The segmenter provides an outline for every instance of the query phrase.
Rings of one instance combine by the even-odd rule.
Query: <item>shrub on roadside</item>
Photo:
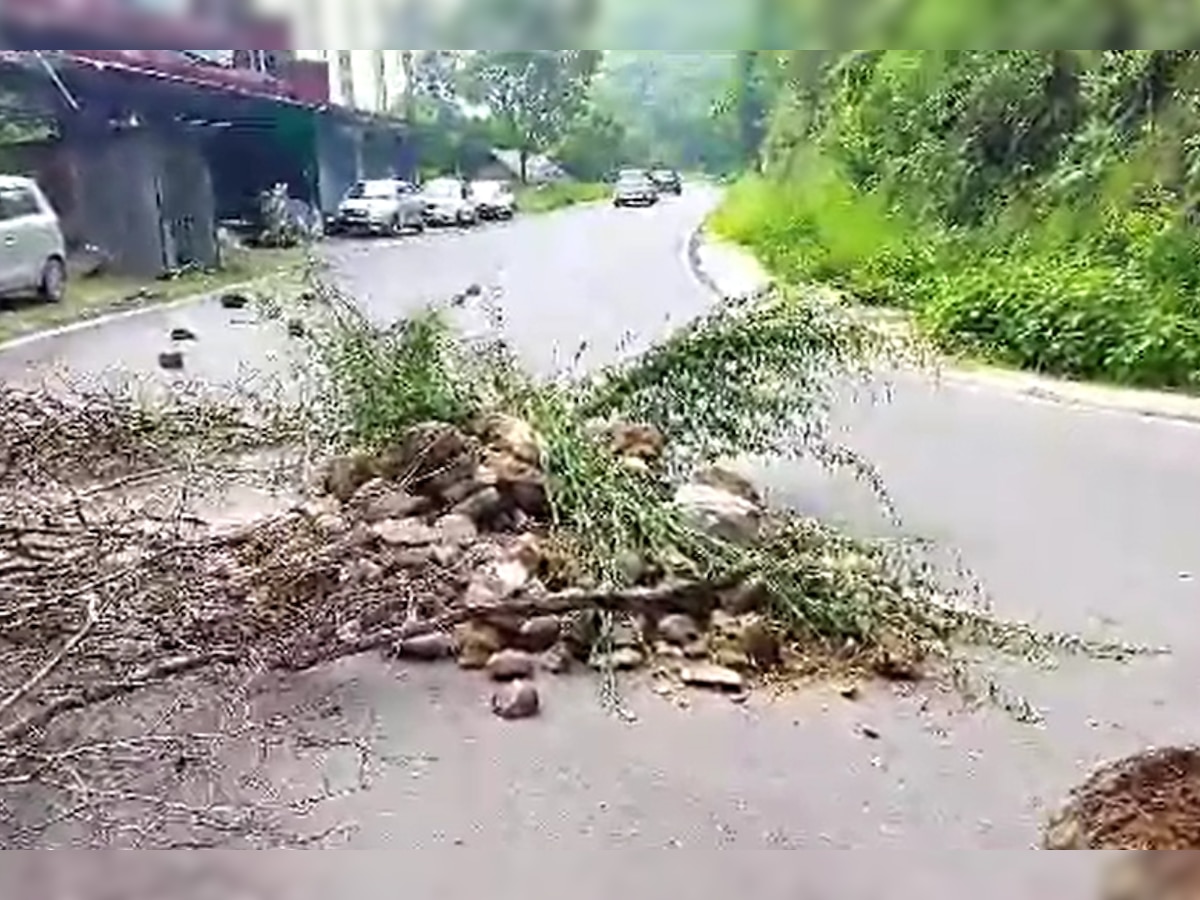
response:
[[[603,184],[587,182],[557,182],[549,184],[523,187],[518,192],[518,205],[521,210],[533,213],[549,212],[579,204],[605,199],[608,195],[609,188]]]
[[[817,281],[829,283],[854,293],[862,302],[905,307],[914,301],[914,286],[936,267],[944,237],[923,229],[888,208],[881,196],[858,192],[831,167],[815,161],[804,176],[783,183],[753,176],[735,184],[711,222],[717,234],[752,248],[772,271],[791,282]]]
[[[1200,387],[1200,238],[1181,217],[1149,202],[1134,203],[1127,198],[1058,200],[1027,207],[1014,203],[978,227],[950,232],[917,223],[889,210],[878,195],[857,190],[846,180],[830,175],[829,165],[817,165],[811,175],[796,174],[783,185],[752,177],[734,187],[712,222],[718,233],[747,246],[787,282],[824,282],[846,290],[862,302],[911,308],[920,326],[943,348],[1038,372],[1138,386],[1195,389]]]

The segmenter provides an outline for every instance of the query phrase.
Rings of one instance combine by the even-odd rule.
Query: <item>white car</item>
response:
[[[436,178],[426,184],[421,195],[424,205],[425,221],[432,225],[450,225],[469,226],[477,224],[480,219],[479,210],[466,183],[457,178]]]
[[[478,207],[480,218],[485,219],[511,219],[516,213],[516,198],[510,186],[502,181],[491,181],[485,180],[473,182],[470,189],[472,197]]]
[[[67,275],[65,242],[58,217],[35,181],[24,177],[0,176],[0,295],[35,293],[51,303],[64,299],[67,283]]]
[[[331,225],[334,232],[382,234],[397,234],[406,229],[421,231],[425,228],[424,210],[417,188],[410,183],[395,179],[380,179],[357,182],[350,190],[340,205]]]

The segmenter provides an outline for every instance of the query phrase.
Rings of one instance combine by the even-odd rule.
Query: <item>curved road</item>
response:
[[[330,813],[359,823],[352,848],[427,851],[419,856],[304,857],[304,864],[237,866],[240,875],[288,890],[266,896],[317,898],[348,886],[360,897],[548,897],[566,889],[576,897],[655,896],[678,890],[706,899],[740,891],[773,898],[1086,896],[1092,858],[1009,852],[1034,846],[1042,817],[1094,764],[1148,746],[1197,738],[1189,714],[1199,676],[1200,630],[1192,627],[1200,568],[1200,429],[1189,425],[1062,407],[982,389],[935,387],[905,376],[887,406],[847,405],[843,418],[853,444],[879,464],[909,530],[956,549],[989,586],[999,611],[1048,626],[1173,647],[1174,655],[1121,665],[1070,660],[1051,673],[1004,663],[999,679],[1046,712],[1045,726],[1021,726],[997,710],[967,711],[953,697],[875,690],[855,704],[822,689],[781,700],[759,697],[743,708],[705,697],[683,711],[634,688],[630,701],[640,719],[630,726],[603,715],[587,680],[547,683],[547,714],[538,721],[507,728],[486,712],[484,684],[449,669],[400,671],[366,657],[302,679],[298,692],[337,687],[344,710],[373,716],[386,752],[405,761],[381,774],[371,792]],[[635,347],[703,310],[712,301],[684,266],[685,243],[714,198],[700,190],[654,210],[633,212],[594,207],[479,230],[391,242],[334,245],[330,251],[340,279],[380,321],[477,282],[500,297],[509,333],[531,364],[550,372],[587,340],[586,364],[611,360],[629,331]],[[0,355],[0,377],[28,377],[66,359],[92,372],[114,362],[149,372],[170,326],[186,323],[202,336],[188,363],[192,375],[227,379],[241,364],[260,369],[266,351],[290,352],[275,326],[229,325],[229,313],[209,305],[152,314]],[[863,491],[803,467],[766,467],[774,499],[871,529],[884,527]],[[856,858],[834,852],[780,855],[785,849],[893,851]],[[864,724],[879,732],[879,741],[862,737]],[[474,864],[454,866],[450,852]]]

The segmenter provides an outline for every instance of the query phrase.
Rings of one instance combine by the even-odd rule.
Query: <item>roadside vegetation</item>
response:
[[[608,185],[600,183],[565,182],[523,187],[517,192],[518,208],[522,211],[532,213],[543,213],[565,208],[583,203],[588,203],[607,199],[611,189]]]
[[[790,51],[765,63],[778,80],[762,173],[736,185],[712,224],[718,233],[754,249],[767,265],[789,282],[824,282],[843,288],[863,303],[908,309],[922,330],[946,350],[1045,373],[1131,385],[1194,390],[1200,388],[1200,238],[1195,226],[1198,175],[1190,157],[1200,129],[1195,113],[1200,57],[1189,51]]]

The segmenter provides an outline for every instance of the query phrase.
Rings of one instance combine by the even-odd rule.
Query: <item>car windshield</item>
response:
[[[348,199],[379,199],[392,198],[396,196],[398,187],[397,183],[390,181],[367,181],[357,183],[348,194]]]
[[[472,193],[477,197],[488,199],[494,199],[504,194],[507,190],[507,186],[500,182],[477,182],[472,185]]]
[[[654,174],[655,177],[662,180],[674,180],[677,176],[673,170],[666,169],[659,169]]]
[[[625,173],[620,176],[618,183],[621,187],[631,187],[635,188],[647,186],[648,182],[647,176],[643,173]]]
[[[429,196],[443,198],[460,198],[462,195],[462,188],[459,182],[450,179],[430,181],[426,186],[424,192]]]

